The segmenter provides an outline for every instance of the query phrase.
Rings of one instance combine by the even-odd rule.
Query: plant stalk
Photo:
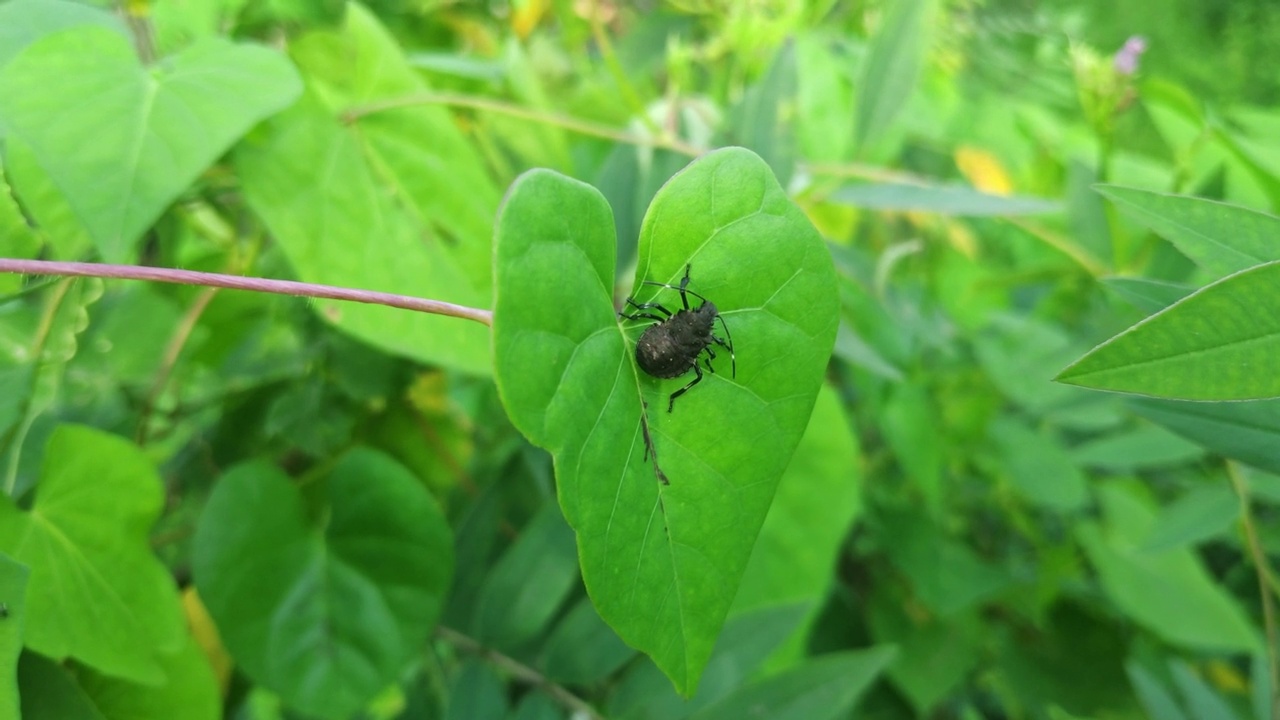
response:
[[[73,262],[8,259],[0,257],[0,272],[77,277],[91,277],[140,280],[272,293],[292,296],[339,300],[380,305],[471,320],[488,326],[492,325],[492,311],[439,301],[395,294],[301,282],[142,266]]]

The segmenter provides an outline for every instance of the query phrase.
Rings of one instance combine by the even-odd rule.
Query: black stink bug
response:
[[[639,367],[650,376],[666,379],[679,377],[693,370],[696,378],[670,396],[668,412],[673,410],[675,400],[703,379],[703,373],[698,361],[705,351],[704,364],[708,372],[715,373],[710,361],[717,357],[711,345],[720,345],[730,352],[733,375],[736,379],[736,359],[727,325],[714,304],[701,295],[688,289],[691,265],[686,265],[686,271],[678,287],[646,280],[643,284],[678,290],[684,308],[673,313],[658,302],[636,303],[633,298],[627,298],[626,303],[637,312],[628,314],[624,308],[618,315],[627,319],[647,319],[657,321],[645,330],[637,342],[635,356]],[[713,334],[714,322],[719,319],[727,340]],[[697,308],[691,308],[688,299],[689,294],[703,301]]]

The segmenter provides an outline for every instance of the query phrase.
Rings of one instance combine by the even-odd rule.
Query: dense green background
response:
[[[562,718],[1272,718],[1277,704],[1273,558],[1280,550],[1280,145],[1280,10],[1269,0],[1143,2],[976,0],[521,2],[194,0],[126,3],[8,0],[0,5],[0,258],[103,261],[291,279],[408,294],[494,310],[494,326],[395,309],[193,287],[0,275],[0,719]],[[644,323],[614,321],[627,294],[675,306],[677,294],[639,281],[677,282],[689,264],[692,289],[716,302],[734,341],[736,374],[722,350],[707,378],[666,413],[666,397],[688,380],[647,377],[630,359]],[[1148,43],[1135,74],[1118,71],[1113,55],[1135,34]],[[648,433],[669,484],[661,484],[644,445]]]

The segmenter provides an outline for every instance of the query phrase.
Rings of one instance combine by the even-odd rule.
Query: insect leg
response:
[[[719,320],[728,340],[727,341],[713,335],[711,340],[730,351],[731,358],[732,377],[736,378],[736,357],[733,346],[731,337],[726,324],[722,316],[717,315],[717,319]]]
[[[709,345],[703,349],[707,356],[703,358],[704,364],[708,371],[714,374],[715,372],[714,368],[711,364],[712,360],[716,359],[716,354],[712,348]]]
[[[672,412],[675,399],[683,394],[700,382],[703,378],[703,373],[701,367],[695,362],[692,366],[696,376],[694,380],[690,381],[687,385],[676,391],[670,396],[668,413]]]
[[[665,316],[660,316],[653,313],[645,312],[637,312],[629,314],[624,311],[619,311],[619,316],[628,319],[650,319],[661,323],[673,314],[659,303],[637,303],[631,298],[627,298],[626,302],[636,309],[641,311],[653,309],[662,312]]]
[[[679,285],[674,285],[652,281],[643,281],[643,284],[666,288],[676,290],[680,292],[683,305],[686,310],[691,309],[686,296],[691,295],[707,303],[706,298],[698,293],[687,289],[690,279],[691,264],[686,264],[686,271]]]

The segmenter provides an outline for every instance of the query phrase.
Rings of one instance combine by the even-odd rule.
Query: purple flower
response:
[[[1114,58],[1114,66],[1117,72],[1123,75],[1133,75],[1138,68],[1140,58],[1147,48],[1147,42],[1144,37],[1136,35],[1128,38],[1122,47],[1116,54]]]

